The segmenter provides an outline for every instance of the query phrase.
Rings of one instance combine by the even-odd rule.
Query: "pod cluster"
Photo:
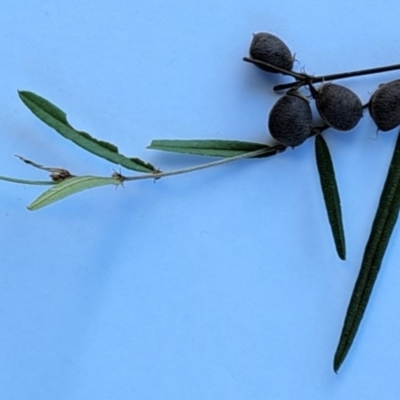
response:
[[[324,82],[315,88],[311,76],[307,84],[310,90],[311,97],[315,102],[317,112],[327,126],[340,131],[348,131],[354,128],[359,122],[363,115],[363,110],[368,106],[369,112],[378,129],[382,131],[388,131],[400,125],[400,79],[379,86],[372,96],[367,105],[363,105],[358,95],[346,87],[330,82]],[[279,98],[270,111],[268,119],[268,126],[271,136],[280,143],[286,146],[295,147],[302,144],[305,140],[313,135],[312,114],[310,102],[306,96],[295,89],[291,89]],[[268,72],[277,73],[284,73],[284,69],[290,76],[293,68],[294,57],[286,44],[279,38],[269,33],[262,32],[253,35],[249,53],[252,60],[261,61],[278,68],[274,69],[266,65],[254,64],[258,67]]]

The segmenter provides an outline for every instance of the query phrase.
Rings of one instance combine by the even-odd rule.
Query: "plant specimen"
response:
[[[287,90],[277,101],[269,112],[268,127],[271,135],[278,143],[274,145],[241,141],[223,140],[153,140],[148,148],[163,151],[215,157],[219,160],[187,168],[169,171],[162,171],[148,162],[121,154],[115,145],[95,138],[85,132],[79,131],[70,125],[64,112],[46,99],[29,91],[19,91],[19,97],[33,114],[64,137],[89,152],[137,174],[132,176],[115,172],[110,176],[75,176],[66,169],[43,166],[18,155],[22,161],[34,167],[50,172],[50,181],[36,181],[0,176],[0,180],[24,184],[52,185],[28,206],[28,210],[37,210],[80,191],[108,185],[119,185],[125,182],[144,179],[158,179],[213,167],[245,158],[269,157],[283,152],[289,147],[296,148],[312,137],[315,141],[315,153],[321,187],[337,254],[344,261],[346,257],[346,247],[339,192],[329,147],[322,133],[331,128],[341,131],[349,131],[357,125],[367,107],[379,130],[388,131],[400,126],[400,79],[380,85],[367,104],[363,105],[357,94],[344,86],[331,82],[335,80],[400,69],[400,64],[364,70],[347,72],[322,76],[312,76],[305,73],[293,71],[294,57],[284,41],[269,33],[262,32],[254,35],[249,50],[250,56],[242,59],[269,73],[279,73],[294,78],[294,82],[274,86],[276,92]],[[365,311],[400,209],[400,139],[399,135],[364,255],[360,272],[351,298],[334,361],[335,373],[340,368],[353,342]],[[314,100],[323,125],[314,125],[310,101]],[[308,99],[304,89],[308,89]],[[323,82],[318,88],[314,85]]]

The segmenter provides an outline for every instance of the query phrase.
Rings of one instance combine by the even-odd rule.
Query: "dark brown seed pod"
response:
[[[250,46],[250,57],[257,60],[263,61],[289,71],[292,70],[293,66],[294,58],[286,44],[281,39],[271,34],[262,32],[253,35],[253,39]],[[264,66],[256,66],[268,72],[277,73],[276,71]]]
[[[317,110],[326,124],[335,129],[342,131],[348,131],[355,127],[360,120],[363,114],[363,108],[362,103],[358,96],[351,90],[343,86],[331,83],[325,83],[317,90],[311,89],[314,98],[315,96]]]
[[[400,80],[395,80],[385,84],[381,84],[372,96],[369,103],[369,111],[372,118],[380,131],[388,131],[400,125]]]
[[[311,135],[312,121],[312,114],[310,105],[308,100],[300,94],[296,92],[289,92],[277,101],[271,110],[269,115],[268,126],[271,136],[283,145],[293,147],[300,145]]]

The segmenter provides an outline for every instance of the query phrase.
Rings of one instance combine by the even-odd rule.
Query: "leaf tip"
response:
[[[28,98],[29,94],[33,92],[31,92],[23,90],[17,90],[18,95],[21,101],[25,103]]]
[[[340,364],[337,363],[335,359],[335,361],[333,367],[334,373],[337,374],[338,374],[338,370],[340,369]]]
[[[346,259],[346,245],[343,230],[342,228],[342,234],[340,238],[341,239],[337,238],[335,242],[337,253],[339,257],[342,261],[345,261]]]
[[[339,347],[336,352],[334,357],[333,368],[334,372],[337,374],[343,363],[346,357],[348,350],[349,349],[342,351],[341,352],[340,345],[339,343]]]

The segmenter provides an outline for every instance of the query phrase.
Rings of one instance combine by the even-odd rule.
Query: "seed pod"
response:
[[[400,80],[395,80],[385,84],[381,84],[372,96],[369,103],[369,111],[372,118],[380,131],[388,131],[400,125]]]
[[[315,97],[317,110],[325,123],[335,129],[342,131],[348,131],[355,127],[362,117],[363,111],[362,103],[358,96],[351,90],[343,86],[331,83],[325,83],[318,90],[314,91],[313,96]]]
[[[289,92],[277,101],[271,110],[269,116],[268,125],[271,136],[283,145],[293,147],[300,145],[309,137],[310,137],[312,125],[312,114],[310,105],[307,99],[297,92]]]
[[[250,57],[254,59],[268,63],[286,70],[292,70],[293,66],[294,58],[289,49],[283,41],[277,37],[271,34],[262,32],[253,35],[253,39],[250,46]],[[278,72],[267,67],[256,65],[260,68],[269,72],[276,73]]]

